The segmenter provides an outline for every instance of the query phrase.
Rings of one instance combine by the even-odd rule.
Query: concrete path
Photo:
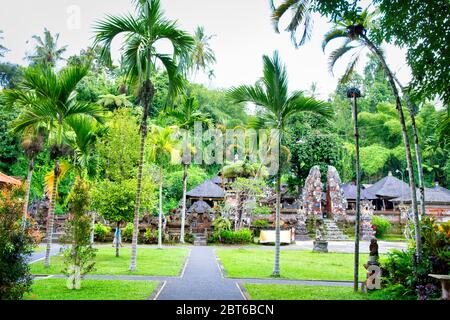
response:
[[[45,259],[46,250],[43,251],[37,252],[33,252],[30,256],[28,260],[29,262],[28,261],[29,264],[34,263],[41,260]],[[50,256],[58,255],[60,253],[60,249],[62,246],[56,243],[54,243],[51,246]]]
[[[187,264],[181,278],[172,279],[165,282],[157,297],[157,300],[243,300],[244,297],[239,288],[235,279],[228,279],[223,277],[216,259],[213,248],[201,246],[193,246]]]

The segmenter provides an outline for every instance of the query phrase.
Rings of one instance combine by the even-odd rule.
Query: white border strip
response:
[[[248,300],[244,293],[243,292],[238,282],[235,282],[235,286],[236,285],[244,300]]]
[[[164,288],[167,282],[168,281],[164,281],[163,284],[153,299],[153,300],[157,300],[160,294]]]

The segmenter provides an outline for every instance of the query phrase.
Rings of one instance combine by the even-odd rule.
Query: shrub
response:
[[[413,244],[412,242],[410,248],[404,251],[393,251],[388,253],[386,258],[382,260],[383,280],[386,286],[383,290],[384,294],[390,299],[394,299],[417,298],[422,300],[431,299],[438,299],[440,294],[439,283],[436,279],[430,278],[428,274],[449,274],[450,255],[448,249],[450,245],[450,223],[446,223],[439,225],[434,220],[428,217],[424,217],[420,224],[422,240],[422,261],[417,264]]]
[[[144,242],[150,244],[152,244],[157,243],[158,239],[158,230],[154,229],[146,228],[146,230],[144,234]]]
[[[272,209],[268,206],[258,206],[253,209],[253,214],[264,214],[269,215],[267,214],[272,214]]]
[[[94,236],[97,241],[104,242],[106,239],[107,235],[111,232],[111,228],[100,223],[96,223],[94,227]]]
[[[17,300],[22,299],[23,295],[31,290],[32,278],[27,260],[32,251],[34,243],[31,235],[30,224],[27,224],[25,230],[22,230],[21,221],[23,210],[24,189],[20,188],[6,187],[0,191],[0,300]]]
[[[131,241],[132,239],[134,228],[133,223],[129,222],[130,223],[127,223],[126,227],[122,229],[122,239],[125,241]]]
[[[253,222],[253,226],[259,228],[265,228],[269,226],[271,224],[266,220],[257,220]]]
[[[372,225],[375,226],[375,236],[378,237],[379,237],[385,234],[387,230],[388,230],[391,228],[391,224],[390,223],[387,219],[377,216],[373,216],[372,221]]]
[[[90,205],[89,184],[77,177],[74,186],[69,194],[68,201],[71,212],[70,218],[66,224],[66,232],[63,239],[72,245],[64,251],[64,261],[65,267],[64,272],[67,277],[67,287],[71,290],[75,289],[77,290],[81,289],[81,278],[86,274],[90,272],[94,269],[95,262],[94,261],[96,249],[93,248],[90,241],[91,219],[87,213]]]
[[[222,243],[231,244],[244,244],[253,242],[253,234],[251,230],[247,229],[240,229],[242,230],[235,231],[227,230],[223,230],[220,232],[218,240]]]

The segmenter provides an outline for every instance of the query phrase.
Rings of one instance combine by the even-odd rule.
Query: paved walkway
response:
[[[244,298],[239,288],[235,279],[231,279],[223,278],[212,247],[206,247],[196,246],[191,249],[190,255],[188,258],[187,264],[181,278],[172,279],[167,281],[163,286],[157,298],[159,300],[243,300]]]
[[[43,251],[35,252],[32,253],[29,258],[28,263],[32,263],[45,259],[45,256],[46,252],[44,249]],[[61,245],[57,244],[58,243],[53,243],[51,246],[50,256],[58,255],[60,252]]]

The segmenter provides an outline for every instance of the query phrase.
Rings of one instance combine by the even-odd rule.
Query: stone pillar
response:
[[[335,167],[331,166],[328,166],[327,179],[327,191],[326,189],[327,197],[327,205],[329,212],[335,221],[344,220],[346,219],[346,212],[347,202],[345,198],[343,190],[341,188],[341,181],[338,173]]]
[[[303,201],[297,201],[299,208],[297,211],[296,218],[297,222],[295,228],[295,233],[297,237],[297,239],[302,240],[309,240],[307,228],[306,223],[307,218],[306,211],[303,204]]]
[[[313,218],[316,234],[313,251],[323,252],[327,252],[327,244],[325,231],[323,223],[323,217],[321,205],[322,195],[322,189],[323,185],[321,181],[321,176],[319,166],[313,166],[311,169],[307,178],[305,181],[305,185],[303,189],[304,203],[304,207],[306,211],[306,215]]]
[[[371,201],[369,200],[361,200],[361,219],[362,223],[361,228],[361,239],[364,240],[370,241],[371,240],[375,237],[375,232],[372,228],[372,219],[374,211],[374,207]]]

